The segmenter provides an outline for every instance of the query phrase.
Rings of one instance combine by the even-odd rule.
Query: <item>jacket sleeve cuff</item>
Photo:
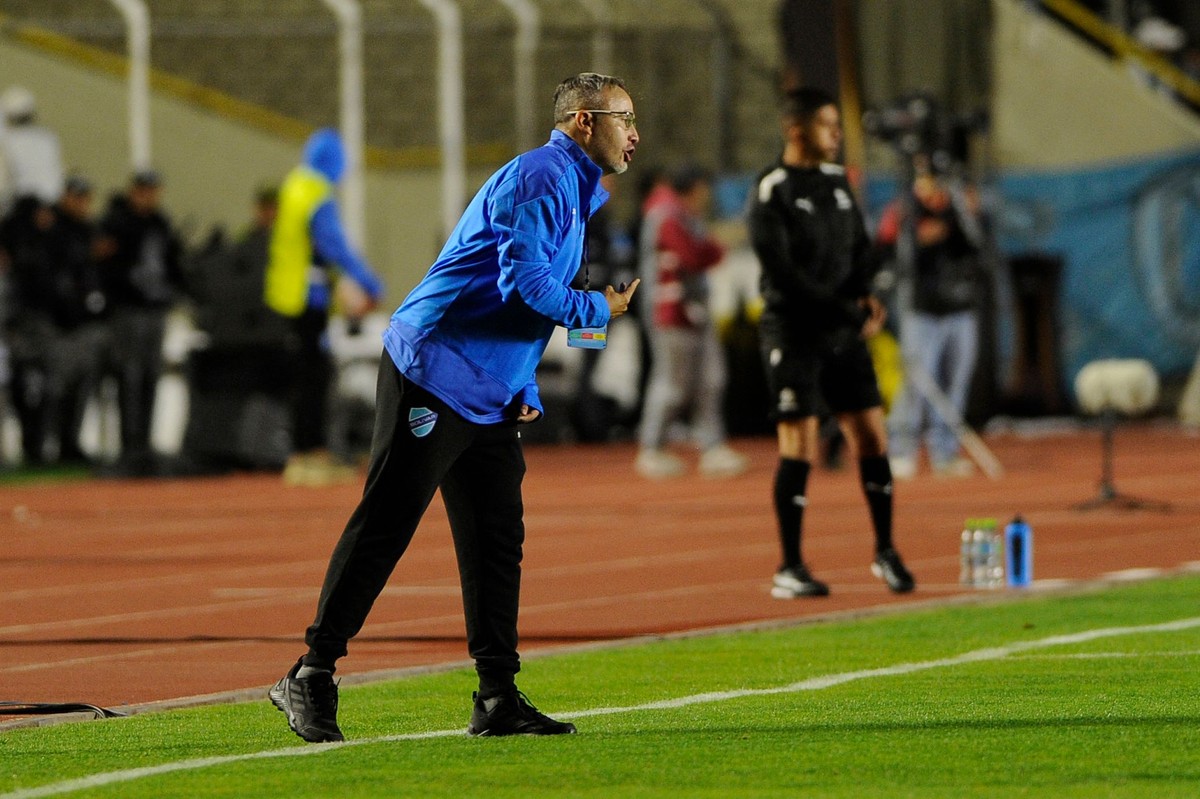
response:
[[[536,381],[531,381],[522,390],[519,395],[519,404],[535,409],[539,412],[539,419],[545,416],[545,411],[541,402],[539,390]]]
[[[608,303],[603,292],[597,291],[590,291],[588,294],[596,311],[597,316],[599,320],[593,325],[588,326],[601,327],[607,325],[611,320],[611,312],[609,308]]]

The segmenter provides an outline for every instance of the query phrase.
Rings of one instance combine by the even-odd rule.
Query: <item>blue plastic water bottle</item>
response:
[[[1019,514],[1005,529],[1006,584],[1011,587],[1024,587],[1029,585],[1033,578],[1033,549],[1032,530]]]

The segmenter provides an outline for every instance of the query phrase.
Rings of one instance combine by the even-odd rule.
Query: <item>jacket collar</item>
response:
[[[593,211],[609,199],[609,192],[601,185],[600,180],[603,175],[603,171],[569,135],[557,129],[553,129],[547,146],[555,147],[566,153],[576,165],[581,177],[584,190],[592,196],[591,209]]]

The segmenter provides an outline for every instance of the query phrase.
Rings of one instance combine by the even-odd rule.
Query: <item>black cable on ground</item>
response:
[[[18,702],[0,701],[0,715],[51,715],[67,713],[88,712],[93,713],[97,719],[106,718],[123,717],[128,714],[86,703],[62,703]]]

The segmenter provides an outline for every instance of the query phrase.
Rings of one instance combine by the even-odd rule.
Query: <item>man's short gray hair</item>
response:
[[[604,110],[603,104],[605,91],[612,88],[625,89],[625,83],[621,78],[589,72],[585,72],[563,80],[556,89],[554,95],[554,120],[556,125],[570,118],[572,112],[582,109],[591,109]]]

